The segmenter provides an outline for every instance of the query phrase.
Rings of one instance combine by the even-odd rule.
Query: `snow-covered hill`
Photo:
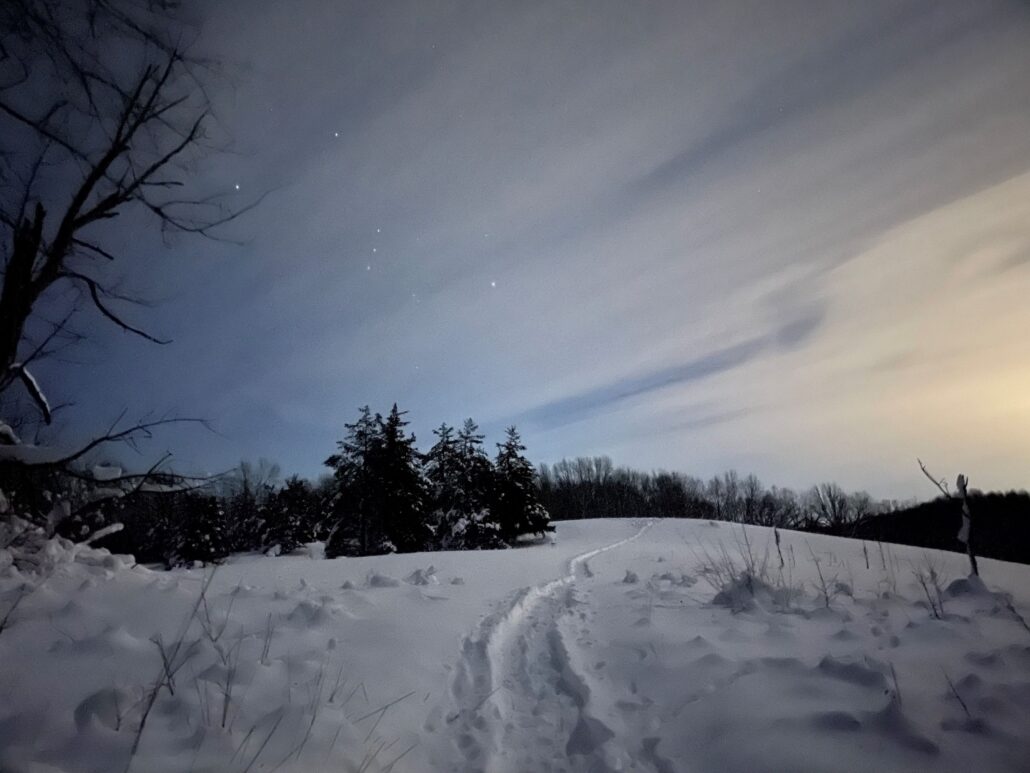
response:
[[[0,635],[0,771],[192,771],[740,771],[1027,770],[1030,736],[1030,567],[982,560],[982,583],[965,579],[966,559],[958,555],[782,531],[778,550],[771,530],[697,521],[623,520],[560,522],[554,542],[500,552],[441,553],[350,559],[238,557],[215,571],[154,572],[88,548],[52,547],[52,568],[24,576],[8,565],[0,574],[0,621],[15,603]]]

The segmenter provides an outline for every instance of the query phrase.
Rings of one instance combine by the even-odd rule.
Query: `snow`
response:
[[[10,369],[18,373],[25,387],[41,412],[47,424],[51,423],[52,413],[50,404],[40,386],[35,378],[23,363],[14,363]]]
[[[65,458],[68,454],[67,449],[29,444],[0,444],[0,461],[7,461],[28,464],[49,464],[57,462]]]
[[[104,464],[95,464],[91,470],[93,480],[103,482],[114,480],[123,476],[123,471],[118,465]]]
[[[165,687],[157,695],[130,765],[133,771],[424,771],[646,771],[1023,770],[1030,755],[1030,567],[981,559],[981,578],[969,578],[963,555],[781,531],[782,569],[771,530],[705,522],[626,520],[559,522],[555,541],[513,549],[320,560],[317,547],[281,557],[237,556],[216,570],[153,571],[98,549],[53,541],[39,570],[30,573],[0,560],[0,621],[14,604],[0,638],[0,771],[124,771],[152,686],[163,672],[160,644],[177,668],[173,694]],[[933,565],[939,582],[931,597],[944,608],[938,619],[914,573]]]
[[[19,445],[21,441],[17,434],[15,432],[9,425],[2,421],[0,421],[0,445]]]

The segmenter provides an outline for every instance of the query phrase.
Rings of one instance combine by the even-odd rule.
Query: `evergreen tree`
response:
[[[319,504],[317,496],[308,483],[296,476],[287,480],[283,488],[271,494],[266,504],[264,544],[269,547],[278,546],[280,554],[289,553],[302,544],[312,541],[319,516]]]
[[[257,499],[250,487],[245,482],[242,487],[226,499],[228,524],[226,537],[229,543],[232,552],[242,552],[253,548],[253,540],[249,537],[248,532],[254,525],[257,519]]]
[[[456,438],[453,434],[453,429],[445,424],[435,431],[438,441],[426,456],[426,473],[431,489],[431,509],[437,546],[446,549],[461,549],[499,547],[503,545],[497,524],[490,510],[490,499],[493,482],[493,467],[482,446],[483,438],[474,422],[469,418]]]
[[[325,463],[333,468],[338,487],[335,505],[336,524],[327,546],[327,555],[331,557],[348,553],[369,554],[399,551],[405,552],[425,549],[431,545],[432,533],[426,521],[427,487],[421,471],[421,458],[415,447],[415,437],[406,435],[404,415],[395,404],[385,420],[379,413],[373,417],[368,407],[363,408],[357,422],[347,425],[348,437],[338,444],[338,452]]]
[[[521,454],[525,448],[515,427],[507,427],[505,442],[497,444],[498,452],[495,464],[495,482],[493,504],[493,511],[505,539],[512,543],[519,535],[534,533],[542,535],[547,531],[553,531],[547,510],[538,502],[533,465]]]
[[[444,423],[432,433],[438,438],[436,442],[424,457],[424,472],[426,477],[428,498],[428,509],[438,542],[446,528],[447,514],[456,509],[456,501],[459,497],[460,485],[458,447],[453,428]]]
[[[177,503],[177,509],[181,515],[178,544],[175,560],[168,562],[189,564],[195,561],[212,562],[226,557],[232,550],[226,512],[223,501],[213,496],[205,496],[188,493],[182,496]]]
[[[365,555],[384,551],[385,538],[375,513],[376,485],[374,471],[376,452],[383,442],[379,432],[381,415],[373,416],[368,406],[363,406],[356,422],[345,425],[347,432],[345,439],[337,443],[338,452],[328,458],[324,464],[332,468],[336,485],[335,493],[330,503],[333,524],[327,539],[326,555],[330,558],[349,554]]]
[[[409,423],[402,419],[405,414],[394,404],[386,420],[377,417],[381,442],[373,456],[373,471],[377,482],[376,513],[387,539],[397,551],[406,552],[424,550],[431,546],[432,533],[426,521],[427,488],[421,469],[421,457],[415,446],[416,436],[406,434],[404,428]]]

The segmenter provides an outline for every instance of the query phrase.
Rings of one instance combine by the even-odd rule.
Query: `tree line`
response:
[[[475,422],[468,418],[459,430],[444,423],[434,431],[435,443],[424,453],[417,449],[415,436],[406,431],[405,413],[395,405],[385,417],[362,407],[356,421],[345,425],[346,435],[325,463],[332,473],[315,484],[295,476],[276,486],[278,471],[274,466],[243,464],[233,475],[184,491],[180,482],[169,480],[172,492],[151,484],[145,491],[112,500],[62,519],[60,532],[77,539],[118,522],[124,527],[98,543],[115,551],[131,553],[140,561],[161,562],[168,566],[217,561],[235,552],[288,553],[307,543],[324,541],[326,557],[434,550],[502,548],[514,545],[523,536],[551,531],[548,513],[538,500],[535,469],[524,455],[525,447],[516,428],[509,426],[492,459]]]
[[[539,500],[556,520],[637,516],[700,518],[804,530],[822,530],[845,534],[874,514],[896,509],[897,502],[876,502],[865,492],[847,492],[835,483],[823,483],[801,493],[788,488],[767,487],[754,475],[741,476],[732,470],[706,480],[675,472],[643,472],[624,467],[616,467],[607,456],[562,459],[553,465],[541,465],[538,478]]]

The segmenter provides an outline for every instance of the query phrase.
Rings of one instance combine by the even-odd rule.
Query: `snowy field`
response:
[[[6,773],[73,771],[448,771],[1026,771],[1030,765],[1030,587],[1030,567],[981,559],[982,584],[967,581],[964,556],[781,531],[778,551],[771,530],[699,521],[627,520],[559,522],[554,542],[515,550],[336,559],[239,557],[214,571],[152,571],[90,548],[53,549],[53,566],[38,576],[22,575],[9,566],[0,573],[0,621],[15,603],[0,632],[0,769]]]

